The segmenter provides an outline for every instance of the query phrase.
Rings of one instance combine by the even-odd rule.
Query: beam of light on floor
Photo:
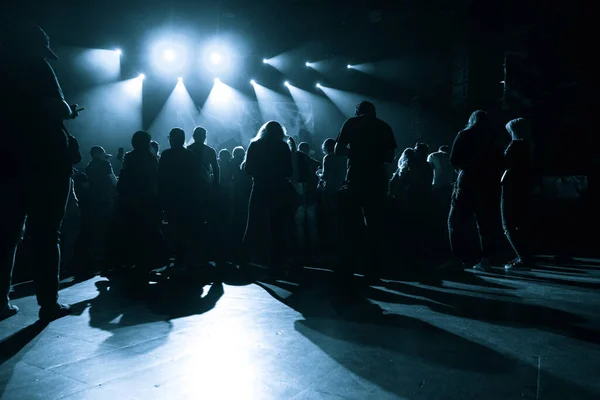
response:
[[[198,109],[188,92],[183,81],[178,79],[177,83],[160,111],[150,126],[148,131],[159,144],[161,148],[169,148],[168,135],[171,129],[175,127],[182,128],[186,134],[186,139],[190,140],[199,113]]]
[[[142,98],[143,80],[139,78],[135,78],[127,80],[98,86],[71,96],[72,101],[85,108],[78,119],[68,127],[80,142],[81,148],[85,149],[97,144],[105,146],[110,152],[115,151],[117,147],[124,147],[129,144],[131,136],[135,131],[142,129]]]
[[[277,120],[280,116],[275,105],[275,104],[289,102],[291,98],[257,83],[253,85],[254,88],[262,121]]]
[[[258,114],[258,106],[245,95],[239,91],[219,80],[215,80],[210,93],[201,109],[198,119],[198,124],[206,128],[208,132],[207,137],[208,144],[214,147],[217,151],[221,149],[223,145],[232,141],[238,143],[245,143],[254,135],[255,131],[254,129],[259,121],[254,120]]]
[[[91,81],[95,84],[103,84],[120,80],[121,66],[121,55],[117,50],[93,49],[83,49],[77,48],[72,50],[74,51],[74,64],[78,71],[85,71],[86,77],[86,81]]]

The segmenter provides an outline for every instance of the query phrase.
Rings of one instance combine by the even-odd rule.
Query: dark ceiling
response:
[[[410,0],[371,1],[359,0],[336,1],[314,0],[244,0],[200,1],[118,1],[110,0],[101,2],[23,1],[3,6],[5,10],[4,14],[11,21],[29,19],[43,26],[55,42],[86,47],[108,47],[115,43],[134,42],[153,29],[167,27],[191,29],[204,36],[209,36],[224,32],[242,35],[249,44],[251,51],[263,54],[276,54],[305,42],[320,41],[328,44],[332,52],[360,52],[366,49],[371,52],[381,51],[393,52],[398,49],[435,48],[446,44],[453,31],[454,17],[457,2],[441,0],[414,1]]]

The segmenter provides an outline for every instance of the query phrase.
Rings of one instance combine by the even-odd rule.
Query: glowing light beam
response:
[[[150,126],[148,131],[161,147],[167,147],[168,141],[167,137],[170,130],[175,127],[180,127],[186,132],[186,138],[190,139],[199,113],[182,80],[178,81],[165,103]]]
[[[97,49],[81,49],[77,48],[73,50],[74,52],[74,61],[77,68],[88,72],[91,85],[99,85],[120,80],[121,66],[121,58],[119,53],[115,50]]]
[[[280,116],[275,107],[274,104],[279,103],[283,103],[291,101],[289,97],[256,83],[253,86],[258,103],[258,107],[263,121],[264,122],[274,119],[278,119]]]

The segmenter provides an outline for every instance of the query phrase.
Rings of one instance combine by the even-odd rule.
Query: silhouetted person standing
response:
[[[157,159],[158,161],[160,158],[160,147],[157,141],[152,140],[150,144],[150,148],[152,153]]]
[[[193,133],[194,143],[187,146],[187,149],[193,152],[197,156],[200,173],[200,178],[207,187],[217,186],[220,181],[220,168],[217,159],[217,155],[214,149],[206,144],[207,132],[205,128],[201,127],[196,127]]]
[[[68,315],[70,308],[58,302],[60,252],[58,242],[60,228],[69,194],[72,166],[80,157],[78,149],[73,147],[74,142],[65,129],[62,121],[78,117],[77,107],[66,102],[54,71],[47,60],[57,60],[58,56],[49,48],[49,38],[41,28],[35,25],[25,25],[15,30],[2,43],[3,53],[0,57],[0,94],[2,101],[0,108],[0,127],[4,141],[0,151],[0,160],[2,172],[0,180],[4,209],[8,211],[3,217],[0,241],[0,288],[6,296],[0,303],[0,318],[14,314],[19,310],[8,301],[15,250],[25,218],[30,246],[37,300],[40,307],[39,316],[41,320],[48,321]]]
[[[159,196],[173,235],[175,244],[176,264],[180,265],[186,261],[187,254],[196,236],[199,222],[195,217],[199,192],[197,161],[195,154],[184,147],[185,141],[185,132],[180,128],[173,128],[169,135],[170,149],[165,149],[160,157],[158,175],[158,186]]]
[[[527,235],[530,209],[530,199],[534,181],[533,164],[532,155],[533,155],[529,123],[524,118],[518,118],[507,123],[506,128],[511,136],[512,140],[505,152],[505,161],[506,169],[502,179],[502,191],[501,206],[504,231],[517,257],[505,266],[506,271],[515,268],[531,266],[531,252]]]
[[[451,193],[452,185],[456,179],[456,173],[450,162],[450,149],[448,145],[444,145],[439,147],[438,151],[430,154],[426,160],[431,164],[434,172],[432,186],[437,195],[447,197],[449,200]],[[443,194],[447,194],[447,196]]]
[[[280,269],[285,259],[287,247],[286,243],[287,231],[286,222],[291,219],[286,216],[290,213],[291,203],[295,201],[296,192],[288,180],[293,172],[291,152],[289,146],[284,140],[285,132],[283,127],[277,121],[270,121],[263,125],[251,142],[247,151],[244,166],[245,171],[253,178],[253,185],[248,210],[248,221],[244,241],[247,251],[268,250],[272,253],[268,262],[273,274]]]
[[[432,167],[434,172],[432,186],[433,199],[432,216],[432,244],[442,253],[449,253],[449,246],[447,218],[449,214],[454,183],[457,177],[456,172],[450,162],[450,146],[444,145],[439,147],[439,151],[431,153],[428,157],[427,160]]]
[[[161,211],[157,188],[158,184],[158,161],[151,151],[150,147],[151,135],[143,131],[137,131],[132,137],[131,141],[133,150],[125,154],[117,186],[117,193],[115,229],[110,239],[115,240],[115,261],[118,266],[125,264],[132,264],[136,266],[135,275],[131,277],[134,284],[147,284],[147,273],[149,269],[160,266],[159,252],[162,238],[160,230],[161,226]]]
[[[383,121],[377,118],[375,106],[371,102],[363,101],[356,108],[356,116],[349,119],[345,122],[337,139],[335,154],[348,157],[347,180],[343,210],[344,219],[351,224],[346,223],[345,231],[351,235],[345,241],[346,249],[341,260],[345,264],[344,268],[350,268],[356,259],[355,251],[361,247],[361,243],[358,226],[348,220],[365,220],[367,230],[367,256],[368,268],[365,272],[370,282],[380,281],[380,254],[382,247],[382,236],[385,202],[388,189],[388,177],[386,164],[394,161],[394,153],[397,146],[391,127]],[[352,273],[351,268],[345,272]]]
[[[347,158],[342,156],[338,156],[334,154],[336,142],[335,139],[329,138],[322,143],[322,150],[324,154],[323,163],[323,167],[319,174],[321,181],[321,183],[326,193],[337,193],[345,180],[347,165]]]
[[[236,259],[241,255],[241,247],[246,228],[248,213],[248,207],[250,195],[252,188],[252,177],[247,174],[244,169],[244,163],[246,152],[242,146],[238,146],[232,151],[233,156],[232,160],[233,172],[233,193],[232,244]]]
[[[318,177],[317,172],[321,167],[321,163],[310,156],[310,147],[307,142],[303,142],[298,145],[298,150],[296,154],[297,160],[296,166],[301,170],[299,174],[300,204],[295,214],[295,223],[297,231],[297,242],[299,246],[300,253],[306,262],[314,262],[316,256],[318,228],[317,224],[318,196],[317,185],[318,187]]]
[[[335,139],[329,138],[322,143],[322,150],[324,154],[323,163],[323,168],[317,172],[320,179],[319,186],[321,194],[321,210],[319,221],[319,227],[322,234],[319,240],[322,249],[327,257],[338,257],[337,251],[339,246],[339,215],[338,192],[345,180],[347,161],[346,157],[338,156],[334,154],[335,144]]]
[[[113,204],[117,179],[114,174],[109,154],[100,146],[93,146],[89,152],[93,159],[86,165],[86,171],[87,181],[89,185],[89,202],[86,209],[82,212],[82,218],[84,218],[86,223],[90,225],[86,231],[90,234],[88,245],[88,249],[94,254],[104,256],[105,244],[109,226],[108,222],[113,210]],[[94,253],[93,249],[99,250]]]
[[[220,169],[215,150],[211,147],[205,144],[207,136],[207,132],[205,128],[201,127],[196,127],[193,133],[194,143],[186,147],[197,156],[197,169],[199,174],[200,190],[200,195],[197,206],[197,211],[203,223],[203,234],[204,238],[202,242],[207,249],[215,249],[218,245],[219,240],[216,234],[218,227],[219,206],[217,200],[219,190],[220,176]]]
[[[503,151],[499,136],[492,124],[490,117],[486,112],[479,110],[473,112],[465,129],[458,133],[454,141],[450,156],[450,162],[458,172],[458,177],[453,191],[451,208],[448,221],[451,249],[453,254],[452,267],[461,268],[467,259],[464,232],[474,217],[478,227],[481,251],[481,260],[472,268],[479,269],[485,269],[490,267],[499,228],[500,216],[499,217],[501,187],[500,182],[503,169]]]

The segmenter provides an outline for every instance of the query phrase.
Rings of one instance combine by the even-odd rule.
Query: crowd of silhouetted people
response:
[[[170,148],[161,151],[148,132],[136,131],[131,140],[133,150],[124,154],[121,148],[116,161],[122,164],[118,174],[114,173],[110,155],[99,145],[89,150],[92,158],[83,171],[75,170],[67,209],[70,216],[79,220],[70,232],[63,229],[63,235],[74,237],[68,272],[83,278],[100,270],[108,276],[119,271],[124,265],[135,266],[141,284],[147,282],[147,272],[169,265],[185,269],[205,265],[210,262],[244,265],[253,262],[268,266],[274,278],[297,273],[305,266],[332,268],[350,273],[361,270],[375,283],[381,276],[382,262],[391,241],[398,244],[396,250],[415,264],[428,259],[428,253],[443,249],[448,241],[442,223],[448,219],[449,236],[453,257],[448,266],[460,268],[469,257],[465,236],[472,220],[476,221],[480,233],[481,259],[474,268],[485,269],[491,266],[501,215],[506,235],[518,256],[506,268],[525,265],[531,262],[526,237],[527,195],[533,186],[532,151],[527,122],[522,118],[508,122],[506,135],[496,131],[484,111],[474,112],[466,129],[460,132],[452,148],[444,146],[432,153],[424,142],[405,149],[395,161],[396,143],[389,125],[377,118],[373,103],[363,102],[357,106],[356,116],[345,123],[338,138],[327,138],[322,145],[323,160],[314,159],[308,142],[297,144],[280,123],[271,121],[262,126],[246,150],[243,146],[216,151],[206,144],[207,130],[198,126],[193,133],[193,143],[186,146],[186,133],[180,128],[173,128],[169,134]],[[509,132],[513,140],[506,146]]]
[[[503,130],[495,126],[485,111],[475,111],[452,145],[433,152],[422,142],[399,153],[391,127],[377,117],[375,105],[365,100],[356,107],[356,115],[344,123],[337,137],[322,142],[322,160],[307,142],[297,143],[277,120],[264,123],[247,146],[217,151],[206,144],[207,130],[199,126],[192,131],[193,143],[186,146],[186,131],[173,127],[168,136],[170,147],[162,151],[149,133],[140,130],[132,135],[130,152],[120,149],[115,160],[100,145],[90,148],[91,161],[82,170],[73,169],[81,160],[79,146],[62,121],[76,118],[83,109],[66,102],[48,59],[56,59],[41,28],[27,25],[19,34],[19,46],[5,48],[10,57],[2,55],[2,93],[10,93],[11,99],[2,107],[1,124],[8,142],[2,149],[2,184],[6,213],[0,242],[1,282],[7,296],[0,312],[5,317],[18,311],[8,300],[16,247],[27,247],[34,278],[41,319],[48,321],[68,314],[69,306],[58,303],[60,252],[59,239],[62,235],[62,251],[73,250],[67,267],[71,273],[82,278],[99,272],[112,279],[125,276],[133,291],[145,287],[150,272],[169,266],[176,269],[200,268],[210,262],[231,264],[243,269],[253,264],[264,265],[273,279],[301,274],[305,266],[333,269],[342,281],[360,270],[370,285],[378,283],[390,261],[407,257],[416,265],[435,249],[442,253],[449,239],[451,252],[442,268],[465,268],[472,258],[466,245],[471,220],[477,222],[481,254],[473,264],[477,270],[490,268],[498,241],[500,220],[516,256],[505,268],[524,267],[532,261],[528,242],[528,196],[534,180],[529,122],[521,118],[510,121]],[[122,164],[115,175],[111,161]]]

